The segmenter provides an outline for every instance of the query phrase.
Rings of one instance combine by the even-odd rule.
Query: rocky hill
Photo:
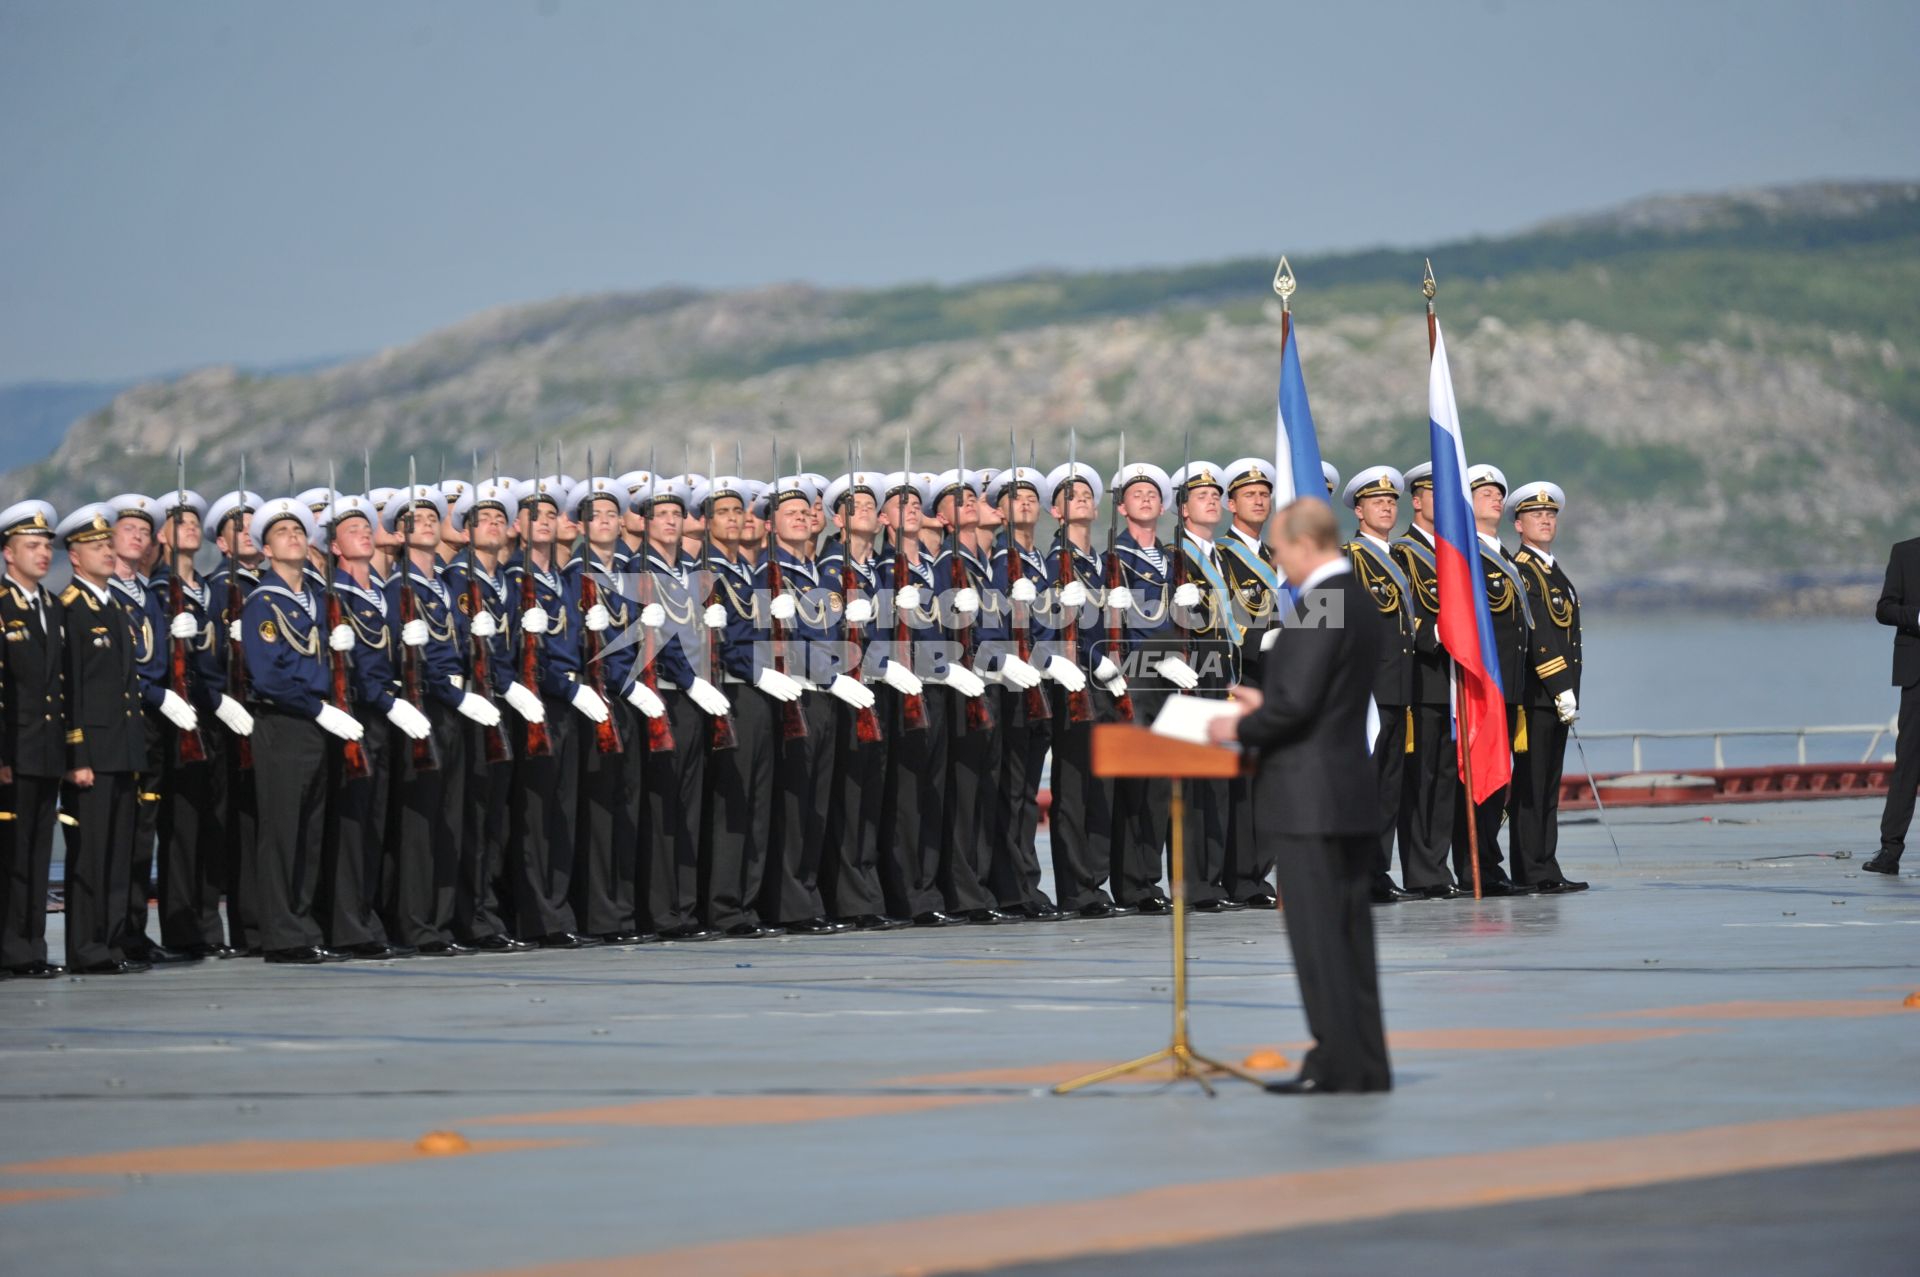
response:
[[[1324,452],[1345,471],[1381,460],[1405,467],[1424,457],[1426,342],[1418,278],[1430,253],[1471,452],[1520,480],[1551,477],[1569,490],[1568,540],[1587,580],[1714,591],[1759,601],[1786,585],[1827,584],[1878,569],[1890,538],[1916,533],[1912,477],[1920,474],[1920,184],[1826,184],[1778,190],[1650,200],[1501,239],[1296,259],[1295,319]],[[710,443],[729,465],[737,441],[754,473],[769,469],[771,440],[830,471],[857,439],[869,464],[893,465],[910,435],[917,464],[944,463],[963,436],[973,464],[1000,464],[1009,428],[1047,459],[1064,459],[1067,426],[1078,426],[1083,455],[1107,465],[1123,430],[1130,455],[1177,464],[1187,430],[1197,454],[1219,460],[1270,450],[1280,331],[1267,258],[1183,268],[1103,273],[1033,273],[964,286],[832,291],[791,284],[727,293],[667,290],[566,299],[496,310],[372,357],[297,375],[257,375],[219,367],[133,388],[73,426],[51,459],[8,475],[7,491],[44,493],[57,503],[171,482],[173,449],[184,444],[202,489],[227,488],[244,451],[257,486],[278,487],[290,455],[298,485],[323,482],[329,458],[349,481],[370,449],[378,480],[398,481],[412,452],[424,478],[463,471],[474,451],[524,475],[536,442],[580,473],[587,450],[633,469],[657,449],[661,468],[705,467]]]

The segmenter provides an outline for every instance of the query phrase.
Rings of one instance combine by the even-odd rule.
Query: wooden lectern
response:
[[[1157,735],[1142,727],[1124,724],[1101,724],[1092,728],[1091,769],[1098,776],[1173,780],[1170,808],[1170,856],[1173,953],[1173,1035],[1170,1045],[1151,1054],[1056,1085],[1052,1092],[1058,1095],[1170,1061],[1173,1079],[1191,1078],[1210,1095],[1215,1094],[1208,1073],[1226,1074],[1262,1086],[1265,1081],[1239,1068],[1194,1052],[1189,1042],[1186,988],[1186,893],[1184,855],[1185,802],[1183,781],[1190,779],[1231,779],[1239,775],[1249,756],[1224,747],[1193,744]]]

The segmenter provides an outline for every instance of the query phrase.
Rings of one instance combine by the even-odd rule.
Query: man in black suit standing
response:
[[[1901,688],[1895,761],[1881,823],[1880,852],[1862,866],[1869,871],[1897,876],[1907,831],[1915,808],[1916,789],[1920,787],[1920,537],[1893,545],[1883,590],[1875,612],[1878,622],[1895,628],[1892,683]]]
[[[1267,1087],[1281,1094],[1389,1091],[1391,1078],[1381,1013],[1370,893],[1379,846],[1381,811],[1370,751],[1368,707],[1379,660],[1377,627],[1362,622],[1375,603],[1342,556],[1335,517],[1326,501],[1299,499],[1278,512],[1270,526],[1277,565],[1300,594],[1263,662],[1263,690],[1236,689],[1235,703],[1243,712],[1216,720],[1209,729],[1214,740],[1260,750],[1255,803],[1264,814],[1257,836],[1272,842],[1281,901],[1308,1024],[1315,1040],[1298,1077]]]

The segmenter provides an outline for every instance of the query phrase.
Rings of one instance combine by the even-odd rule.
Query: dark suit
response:
[[[1377,705],[1380,727],[1372,746],[1381,812],[1381,838],[1375,865],[1375,890],[1391,891],[1391,855],[1397,831],[1404,780],[1404,760],[1411,747],[1410,708],[1413,693],[1416,626],[1411,583],[1399,567],[1389,549],[1361,535],[1345,547],[1357,580],[1376,604],[1363,617],[1378,629],[1379,659],[1372,694]]]
[[[119,961],[144,938],[132,935],[127,908],[135,849],[137,776],[149,768],[147,725],[141,710],[132,628],[125,609],[76,582],[61,595],[66,637],[63,653],[67,694],[66,738],[69,769],[92,769],[95,779],[90,787],[62,784],[61,813],[70,820],[67,839],[65,885],[68,966],[78,969]]]
[[[1570,691],[1578,695],[1581,669],[1581,632],[1578,594],[1558,560],[1550,562],[1537,551],[1525,545],[1513,555],[1535,622],[1526,672],[1526,691],[1518,712],[1524,719],[1528,750],[1514,755],[1508,820],[1513,877],[1520,883],[1536,885],[1566,881],[1557,859],[1558,803],[1569,726],[1561,722],[1554,701],[1559,694]]]
[[[1881,853],[1897,861],[1902,852],[1915,805],[1916,788],[1920,786],[1920,538],[1897,543],[1892,549],[1884,587],[1874,613],[1879,623],[1895,628],[1892,683],[1901,688],[1896,759],[1881,823]]]
[[[1263,816],[1258,836],[1273,841],[1279,888],[1308,1024],[1316,1042],[1303,1063],[1301,1075],[1329,1090],[1390,1089],[1391,1077],[1382,1024],[1370,896],[1374,860],[1378,852],[1380,810],[1366,732],[1367,707],[1380,659],[1378,627],[1358,621],[1376,602],[1342,564],[1341,569],[1304,593],[1263,662],[1263,705],[1239,721],[1239,740],[1261,751],[1254,793]]]
[[[1405,537],[1393,543],[1394,560],[1410,583],[1415,629],[1412,695],[1413,758],[1405,768],[1398,824],[1403,883],[1410,891],[1453,885],[1448,863],[1459,783],[1451,704],[1452,664],[1438,637],[1438,594],[1433,538],[1416,527],[1410,527]]]
[[[12,768],[14,780],[0,791],[0,803],[10,818],[0,828],[4,865],[0,872],[0,966],[15,970],[48,960],[45,937],[47,896],[57,796],[66,761],[62,676],[63,652],[59,605],[41,589],[35,597],[9,579],[0,588],[0,625],[4,625],[5,641],[0,650],[0,762]]]

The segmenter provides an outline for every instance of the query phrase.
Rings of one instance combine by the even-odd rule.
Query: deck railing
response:
[[[1643,772],[1643,742],[1651,740],[1681,740],[1708,739],[1712,741],[1713,769],[1726,769],[1725,742],[1730,739],[1755,737],[1791,738],[1795,741],[1796,763],[1808,764],[1807,745],[1809,737],[1864,736],[1869,740],[1860,761],[1869,762],[1874,760],[1883,740],[1891,742],[1897,735],[1897,718],[1883,723],[1781,727],[1591,731],[1580,732],[1582,741],[1626,740],[1631,742],[1632,772]]]

